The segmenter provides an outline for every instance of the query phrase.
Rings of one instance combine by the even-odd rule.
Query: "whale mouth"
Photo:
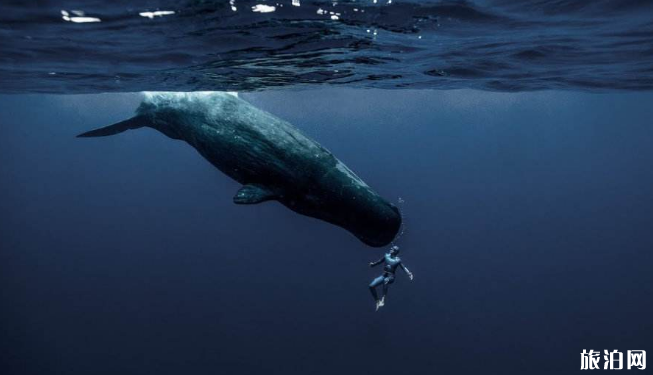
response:
[[[382,247],[387,245],[391,243],[393,241],[391,240],[387,241],[383,240],[379,240],[377,239],[359,236],[355,236],[365,244],[372,247]]]
[[[382,247],[390,244],[395,238],[398,231],[394,231],[394,233],[390,234],[385,234],[389,232],[381,234],[377,236],[367,236],[355,235],[358,239],[367,245],[373,247]]]
[[[398,208],[394,204],[389,204],[394,214],[385,216],[378,225],[368,227],[362,232],[356,231],[352,231],[357,238],[368,246],[375,247],[382,247],[391,243],[397,236],[401,228],[402,222],[402,217]]]

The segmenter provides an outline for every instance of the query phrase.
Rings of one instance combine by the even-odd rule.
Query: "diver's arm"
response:
[[[384,262],[385,258],[385,256],[382,257],[378,260],[374,262],[370,262],[369,265],[371,267],[377,266],[378,265]]]
[[[410,280],[413,280],[414,276],[413,275],[403,263],[400,263],[400,266],[403,271],[407,274]]]

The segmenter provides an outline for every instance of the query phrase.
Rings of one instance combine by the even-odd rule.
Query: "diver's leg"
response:
[[[382,284],[384,280],[383,276],[379,276],[372,281],[369,286],[370,291],[375,301],[379,301],[379,298],[376,289],[376,287]]]
[[[381,300],[383,305],[388,292],[389,285],[393,283],[394,281],[394,276],[390,276],[383,279],[383,295]]]

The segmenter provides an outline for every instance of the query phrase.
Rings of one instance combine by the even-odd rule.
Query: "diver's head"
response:
[[[395,245],[392,245],[390,249],[390,255],[395,256],[397,256],[399,253],[399,246]]]

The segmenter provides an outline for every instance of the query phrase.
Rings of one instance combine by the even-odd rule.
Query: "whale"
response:
[[[185,141],[216,168],[243,186],[232,197],[235,204],[256,204],[268,201],[277,201],[294,212],[330,223],[348,231],[365,244],[374,247],[385,246],[394,240],[402,224],[402,217],[398,208],[377,193],[329,151],[288,122],[256,107],[235,95],[224,92],[146,92],[133,117],[115,124],[80,134],[76,137],[105,137],[140,128],[152,128],[175,140]]]

